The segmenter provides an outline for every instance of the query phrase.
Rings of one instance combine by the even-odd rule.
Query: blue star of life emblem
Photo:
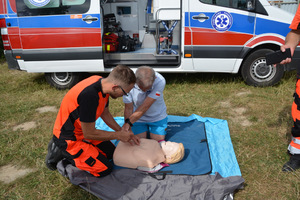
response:
[[[231,14],[225,11],[219,11],[213,15],[212,20],[211,22],[214,29],[220,32],[224,32],[230,29],[232,25],[233,21]]]

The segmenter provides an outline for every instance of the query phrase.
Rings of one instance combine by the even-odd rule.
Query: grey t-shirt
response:
[[[151,106],[137,122],[154,122],[159,121],[167,117],[166,107],[163,96],[163,91],[165,87],[166,82],[163,76],[160,74],[156,72],[155,74],[156,78],[153,84],[152,88],[145,92],[144,92],[139,88],[137,84],[136,83],[132,90],[128,93],[128,96],[123,95],[123,101],[125,104],[128,103],[133,103],[133,108],[134,106],[133,112],[142,104],[147,97],[149,97],[157,100],[151,105]]]

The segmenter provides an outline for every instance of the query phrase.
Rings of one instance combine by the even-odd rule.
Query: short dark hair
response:
[[[124,65],[117,65],[111,72],[108,77],[109,80],[117,82],[120,82],[127,85],[135,84],[136,81],[136,77],[133,71],[128,67]]]

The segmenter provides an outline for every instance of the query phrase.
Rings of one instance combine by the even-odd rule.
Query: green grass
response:
[[[228,121],[232,141],[245,183],[245,188],[235,195],[236,200],[259,199],[272,199],[293,200],[300,199],[300,172],[290,173],[281,172],[282,165],[289,159],[286,151],[289,141],[292,122],[290,112],[295,86],[295,72],[288,72],[278,86],[264,88],[248,87],[238,75],[222,74],[163,74],[166,79],[167,83],[164,95],[168,110],[168,114],[184,116],[195,114],[205,117],[224,119]],[[48,142],[52,134],[52,129],[57,112],[38,113],[36,109],[45,106],[54,106],[58,108],[63,97],[67,91],[59,91],[49,86],[44,79],[43,74],[34,74],[18,71],[9,70],[5,62],[0,67],[0,166],[4,166],[9,164],[36,169],[36,171],[9,184],[0,183],[0,199],[71,199],[98,199],[79,187],[73,185],[56,171],[49,171],[44,164],[44,159],[46,155]],[[110,110],[114,116],[122,116],[123,110],[122,99],[110,100]],[[37,122],[37,127],[26,131],[22,130],[13,131],[14,126],[31,121]]]

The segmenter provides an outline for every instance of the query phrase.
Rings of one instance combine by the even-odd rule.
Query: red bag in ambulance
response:
[[[108,53],[112,52],[116,52],[117,51],[119,46],[118,37],[116,34],[112,33],[105,33],[104,38],[105,47],[105,51]]]

